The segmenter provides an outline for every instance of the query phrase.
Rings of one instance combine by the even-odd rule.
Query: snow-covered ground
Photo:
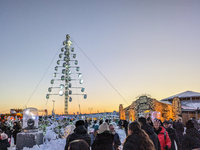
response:
[[[23,150],[64,150],[64,148],[66,143],[66,139],[55,139],[57,140],[52,140],[48,142],[38,146],[39,145],[36,145],[32,148],[23,148]],[[12,146],[7,149],[9,150],[16,150],[16,147],[14,146]]]
[[[50,141],[46,140],[48,141],[44,142],[44,144],[37,146],[39,145],[36,145],[32,148],[23,148],[23,150],[64,150],[65,145],[66,143],[66,139],[51,139]],[[122,143],[123,143],[126,137],[125,131],[123,129],[119,129],[117,125],[116,127],[116,131],[119,135],[121,142]],[[11,147],[8,148],[8,150],[16,150],[15,146],[13,146],[13,142],[12,141],[11,143]],[[71,128],[72,128],[74,127],[67,126],[66,129],[68,131],[70,130],[71,133]],[[50,137],[51,133],[48,133],[48,137]],[[13,141],[13,139],[11,140]]]
[[[116,131],[119,135],[121,143],[125,143],[124,142],[126,138],[125,130],[123,129],[118,129],[118,127],[116,127]],[[121,144],[121,148],[122,150],[122,146]]]

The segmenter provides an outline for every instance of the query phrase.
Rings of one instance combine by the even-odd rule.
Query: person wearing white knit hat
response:
[[[8,141],[8,137],[7,134],[3,133],[0,134],[1,135],[0,138],[1,139],[0,142],[0,148],[6,150],[8,149],[6,148],[11,146],[10,145]]]
[[[92,145],[92,150],[113,150],[113,144],[114,136],[110,130],[109,132],[109,127],[107,123],[105,122],[99,126],[98,134],[97,135]]]
[[[3,133],[1,133],[1,139],[3,140],[8,139],[8,138],[7,134]]]
[[[105,122],[99,126],[98,134],[100,134],[104,132],[105,131],[109,131],[109,127],[107,123]]]

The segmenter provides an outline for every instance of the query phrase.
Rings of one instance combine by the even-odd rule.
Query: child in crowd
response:
[[[8,141],[8,137],[7,134],[3,133],[1,133],[0,136],[0,150],[8,150],[8,147],[10,147],[10,145]]]

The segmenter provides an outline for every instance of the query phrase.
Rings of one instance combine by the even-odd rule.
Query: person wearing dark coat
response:
[[[99,124],[100,126],[103,122],[102,118],[99,122]]]
[[[138,122],[134,121],[129,124],[128,136],[127,136],[123,145],[123,150],[155,150],[154,145],[150,138],[149,137],[145,132],[146,131],[142,130],[140,124]]]
[[[121,118],[118,122],[118,125],[121,130],[122,127],[122,122]]]
[[[5,133],[1,133],[0,136],[0,150],[8,150],[8,147],[10,147],[10,145],[8,141],[8,137]]]
[[[109,128],[106,122],[105,122],[99,126],[98,134],[97,135],[93,143],[91,148],[93,149],[91,150],[113,150],[113,144],[114,136],[109,130]]]
[[[118,133],[116,133],[115,128],[113,124],[110,124],[109,127],[110,130],[114,136],[113,145],[113,150],[118,150],[120,145],[121,145],[121,143]]]
[[[184,129],[184,126],[182,122],[181,123],[181,119],[178,120],[178,121],[174,123],[174,130],[175,128],[180,142],[181,144],[182,142]]]
[[[105,121],[109,126],[109,120],[107,119]]]
[[[128,124],[127,120],[123,120],[123,124],[122,125],[125,129],[126,137],[128,134]]]
[[[200,148],[200,135],[196,129],[194,128],[194,124],[192,120],[188,120],[190,121],[186,122],[186,134],[183,136],[182,147],[183,150],[190,150],[198,148]]]
[[[84,125],[87,131],[88,127],[88,123],[87,120],[85,120]]]
[[[4,132],[6,132],[6,128],[7,126],[4,121],[1,121],[1,125],[0,129]]]
[[[12,132],[10,128],[10,127],[7,126],[5,134],[6,133],[8,136],[8,140],[10,145],[11,141]]]
[[[14,139],[14,145],[16,145],[17,138],[17,134],[22,131],[19,130],[21,130],[20,127],[17,122],[14,122],[13,130],[12,134]]]
[[[68,150],[69,143],[74,140],[81,139],[87,142],[90,147],[91,145],[91,139],[89,133],[88,135],[86,128],[85,130],[84,122],[83,120],[79,120],[76,122],[76,126],[75,124],[76,128],[74,129],[74,133],[73,133],[69,135],[68,136],[66,140],[65,150]]]
[[[7,126],[5,134],[6,133],[8,136],[8,138],[11,138],[12,132],[9,126],[8,128]]]
[[[199,126],[195,118],[196,117],[192,117],[192,119],[190,120],[192,120],[194,124],[194,127],[197,131],[199,128]]]
[[[176,150],[175,145],[175,141],[178,149],[179,150],[181,150],[181,145],[179,141],[179,139],[177,135],[176,130],[172,128],[173,121],[169,121],[165,120],[163,123],[164,126],[169,135],[171,142],[171,148],[168,150]]]
[[[151,125],[148,124],[146,118],[142,117],[141,116],[138,120],[138,121],[141,125],[141,129],[142,129],[146,132],[153,143],[156,150],[160,150],[160,145],[159,140],[157,135],[154,131],[154,130]]]
[[[147,124],[148,122],[150,126],[151,125],[153,128],[153,123],[150,117],[147,118]]]

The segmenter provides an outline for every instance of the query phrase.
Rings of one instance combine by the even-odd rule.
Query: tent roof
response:
[[[190,101],[181,101],[181,108],[184,110],[192,110],[192,111],[196,110],[200,108],[200,101],[198,100],[194,100]],[[173,103],[169,102],[167,103],[171,104]],[[164,101],[162,102],[167,102],[168,101]],[[161,102],[163,101],[159,101]]]
[[[200,93],[191,91],[185,91],[185,92],[174,95],[163,99],[162,100],[174,99],[172,98],[176,97],[180,98],[189,97],[200,97]]]
[[[167,101],[157,101],[159,102],[172,105],[172,103]]]
[[[200,108],[200,101],[198,100],[194,100],[190,101],[182,101],[181,103],[182,107],[186,107],[195,109],[195,110]]]

